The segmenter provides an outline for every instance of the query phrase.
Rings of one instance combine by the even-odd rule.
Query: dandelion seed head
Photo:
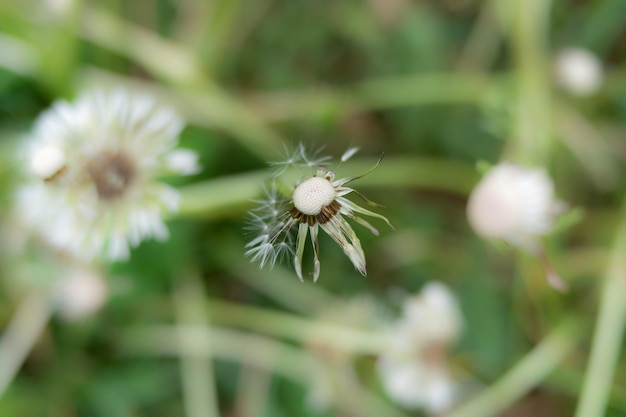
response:
[[[320,151],[310,152],[301,144],[281,162],[270,163],[277,168],[272,186],[265,189],[265,198],[257,202],[257,207],[252,210],[252,227],[257,227],[257,233],[267,234],[267,238],[253,237],[248,246],[247,254],[254,261],[258,261],[262,265],[274,263],[277,258],[276,253],[292,255],[297,276],[302,280],[302,260],[306,238],[310,234],[314,252],[313,280],[317,279],[320,272],[318,233],[320,228],[336,242],[361,274],[366,275],[365,257],[359,239],[346,218],[354,220],[376,234],[377,230],[356,214],[361,214],[379,218],[390,224],[385,217],[365,209],[348,200],[345,196],[353,192],[352,188],[345,187],[346,184],[372,171],[373,169],[358,177],[335,180],[335,174],[324,165],[331,158],[320,155]],[[291,192],[284,195],[276,190],[281,176],[288,168],[295,168],[303,178],[291,187]],[[351,148],[342,156],[344,160],[356,153],[356,148]],[[288,185],[280,189],[289,189]],[[303,170],[308,170],[308,176]]]
[[[98,257],[120,260],[129,256],[130,248],[149,238],[166,239],[168,234],[162,218],[164,213],[176,211],[180,198],[176,190],[159,181],[160,176],[170,173],[186,174],[195,171],[197,158],[193,152],[175,149],[184,123],[172,110],[160,107],[152,97],[123,90],[110,92],[94,92],[81,95],[74,102],[58,101],[38,118],[28,148],[28,158],[31,176],[17,192],[16,209],[22,220],[54,246],[86,261]]]
[[[295,189],[293,193],[293,204],[299,211],[307,215],[315,215],[319,214],[323,207],[331,204],[336,196],[336,192],[330,181],[325,178],[315,177],[311,177],[299,184]]]

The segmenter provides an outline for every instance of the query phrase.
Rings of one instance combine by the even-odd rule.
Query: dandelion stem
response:
[[[498,83],[484,76],[444,74],[421,74],[417,75],[366,80],[348,87],[320,88],[298,91],[278,91],[254,94],[246,98],[246,102],[264,121],[277,122],[289,120],[318,118],[328,115],[338,116],[378,109],[384,109],[420,105],[463,103],[480,103]]]
[[[241,263],[242,254],[234,252],[228,248],[243,247],[242,242],[235,240],[229,240],[219,247],[213,249],[216,259],[225,270],[244,283],[274,300],[290,310],[306,315],[314,315],[323,307],[334,304],[338,304],[340,300],[320,286],[304,283],[306,287],[303,291],[303,284],[294,279],[292,270],[288,271],[284,268],[277,265],[272,269],[261,269],[249,263]]]
[[[623,299],[626,292],[626,222],[622,220],[615,242],[602,294],[595,332],[593,338],[591,355],[580,399],[575,416],[580,417],[604,416],[611,389],[611,385],[618,360],[626,321],[626,304]]]
[[[121,337],[121,347],[127,354],[181,355],[190,354],[200,357],[208,357],[252,365],[261,369],[280,375],[300,384],[307,384],[316,361],[310,356],[299,349],[266,337],[249,334],[240,331],[212,326],[195,326],[189,325],[176,327],[165,325],[161,326],[142,326],[128,329]],[[180,343],[178,339],[183,334],[186,343]]]
[[[188,217],[202,216],[204,218],[216,218],[243,214],[250,205],[251,200],[259,196],[263,186],[262,178],[267,177],[268,173],[263,170],[254,172],[223,177],[186,186],[181,188],[182,202],[178,215]]]
[[[187,417],[218,417],[219,413],[216,390],[213,378],[213,369],[210,354],[198,355],[191,352],[181,352],[181,373],[186,413]],[[175,339],[183,346],[194,341],[188,338],[193,336],[186,331],[186,325],[205,325],[208,317],[203,300],[203,287],[195,275],[191,274],[181,280],[174,295],[174,305],[178,323],[176,327],[178,335]],[[204,347],[205,351],[210,352],[211,346],[211,340],[207,339]]]
[[[38,294],[28,296],[20,303],[14,316],[0,339],[0,397],[4,394],[16,375],[41,334],[47,323],[52,312],[52,308],[43,296]]]
[[[511,45],[515,55],[516,63],[517,89],[517,109],[515,115],[515,140],[510,141],[511,149],[511,158],[521,163],[542,164],[546,162],[551,146],[549,121],[550,117],[550,105],[549,88],[546,69],[547,63],[545,47],[548,43],[546,39],[550,2],[549,0],[516,0],[507,3],[510,7],[510,16],[513,21],[511,36]]]
[[[266,337],[248,334],[239,331],[217,327],[191,326],[176,329],[171,326],[145,326],[130,329],[121,336],[121,348],[128,354],[177,355],[190,354],[246,364],[261,370],[282,376],[302,386],[310,386],[316,368],[320,367],[318,360],[309,353]],[[362,415],[366,410],[377,416],[406,417],[406,414],[396,410],[371,392],[359,385],[344,387],[352,394],[340,400],[346,406]],[[188,334],[185,337],[188,343],[182,344],[175,341],[182,331]]]
[[[207,302],[210,309],[212,319],[220,324],[236,326],[304,343],[313,342],[330,346],[355,353],[372,354],[380,353],[388,348],[387,335],[330,323],[326,323],[293,315],[240,304],[212,299]]]
[[[576,318],[570,318],[561,323],[558,327],[499,380],[494,383],[482,393],[445,417],[489,417],[497,415],[504,411],[512,404],[521,398],[554,370],[557,366],[576,346],[583,334]]]
[[[81,35],[86,39],[96,44],[128,57],[139,63],[158,77],[165,80],[183,85],[187,85],[200,82],[201,75],[200,66],[193,54],[181,46],[159,36],[155,33],[125,21],[112,14],[85,5],[81,15],[83,22]],[[127,40],[133,38],[133,43]]]

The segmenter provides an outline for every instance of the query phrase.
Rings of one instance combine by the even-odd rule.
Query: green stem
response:
[[[576,413],[576,417],[599,417],[604,415],[610,393],[613,377],[618,361],[626,320],[626,303],[624,303],[624,294],[626,294],[626,221],[622,220],[620,227],[617,234],[603,290],[597,322],[592,344],[591,355],[580,400]]]
[[[212,320],[224,325],[236,326],[250,330],[266,333],[273,336],[282,337],[303,343],[316,343],[334,347],[341,350],[357,353],[370,354],[376,354],[386,350],[389,346],[387,338],[385,334],[370,332],[366,330],[352,328],[347,326],[303,318],[290,314],[234,303],[212,299],[207,302],[209,307]]]
[[[127,57],[140,64],[159,78],[169,82],[181,85],[197,85],[202,83],[202,73],[198,62],[193,54],[181,46],[159,36],[155,33],[125,21],[112,14],[85,5],[81,17],[82,22],[81,35],[89,41]]]
[[[247,102],[263,120],[274,122],[296,119],[309,119],[329,115],[337,116],[377,109],[383,109],[418,105],[451,104],[467,103],[471,104],[480,103],[498,84],[486,76],[446,74],[421,74],[408,76],[368,80],[346,87],[332,87],[298,91],[279,91],[256,94],[248,97]]]
[[[514,140],[510,141],[512,148],[508,150],[511,154],[510,158],[519,162],[529,164],[543,164],[547,162],[551,146],[551,138],[549,122],[550,118],[550,109],[549,84],[547,76],[547,60],[545,48],[547,44],[547,25],[550,6],[550,0],[515,0],[510,2],[513,19],[512,46],[516,62],[517,88],[517,107],[515,115],[515,122]]]
[[[576,319],[570,319],[565,321],[560,325],[537,346],[501,378],[474,399],[461,406],[445,417],[489,417],[498,415],[504,411],[521,398],[548,376],[577,345],[582,336],[582,331]]]
[[[196,355],[247,364],[264,371],[282,376],[304,387],[309,387],[316,376],[316,369],[322,369],[324,365],[309,353],[272,339],[223,328],[213,327],[188,326],[183,329],[174,329],[170,326],[145,326],[126,331],[120,340],[122,348],[127,354],[147,354],[171,356]],[[360,415],[369,412],[376,416],[406,417],[406,415],[378,398],[378,396],[357,384],[351,384],[341,387],[350,395],[335,399]],[[182,344],[176,342],[181,330],[186,333],[185,339],[188,343]]]
[[[251,205],[251,200],[258,198],[261,192],[264,180],[269,177],[269,171],[254,171],[249,173],[237,174],[231,176],[218,178],[185,186],[180,189],[182,197],[182,202],[178,216],[189,217],[201,216],[206,219],[242,215]]]
[[[169,356],[192,355],[203,357],[210,357],[240,363],[245,363],[282,376],[301,384],[308,384],[316,361],[308,354],[299,349],[266,337],[249,334],[239,331],[224,328],[188,325],[175,328],[171,326],[146,326],[128,329],[121,337],[121,347],[127,354],[152,354]],[[176,339],[183,334],[187,343],[183,344]]]
[[[243,248],[245,244],[237,239],[230,239],[226,237],[223,245],[213,249],[215,258],[226,271],[235,278],[240,280],[249,286],[269,297],[292,311],[308,316],[312,316],[318,313],[321,309],[330,305],[339,305],[340,300],[322,287],[309,282],[303,283],[295,279],[293,269],[288,269],[277,265],[270,269],[266,268],[260,269],[255,265],[241,261],[243,254],[239,252],[232,252],[233,247]]]
[[[205,355],[198,355],[191,352],[184,352],[181,356],[181,371],[183,395],[187,417],[219,417],[219,412],[215,383],[214,382],[212,360]],[[174,305],[178,323],[176,327],[178,335],[175,339],[183,346],[194,341],[186,330],[187,325],[207,325],[208,316],[205,307],[202,285],[195,275],[191,274],[177,282],[177,288],[174,294]],[[205,350],[210,351],[212,345],[210,340],[206,342]]]
[[[16,375],[44,329],[52,313],[52,309],[47,300],[42,296],[38,294],[25,297],[20,304],[14,316],[0,339],[0,397],[4,394]]]

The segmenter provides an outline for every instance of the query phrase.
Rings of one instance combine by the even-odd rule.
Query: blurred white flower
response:
[[[555,62],[555,74],[557,83],[565,90],[575,95],[585,96],[595,93],[601,86],[604,76],[604,72],[602,62],[594,54],[587,50],[579,48],[570,47],[562,50],[557,54]]]
[[[81,258],[88,259],[104,254],[110,259],[123,259],[129,256],[129,246],[135,246],[147,238],[166,239],[169,233],[162,219],[164,213],[178,210],[179,195],[174,189],[156,180],[160,176],[171,174],[188,174],[198,171],[196,155],[192,151],[174,149],[184,122],[171,110],[159,108],[152,97],[119,90],[112,93],[97,92],[80,96],[74,103],[59,101],[40,116],[26,151],[29,178],[17,192],[17,212],[25,223],[36,230],[54,246]]]
[[[473,229],[480,235],[486,238],[501,239],[512,245],[536,254],[538,249],[538,238],[548,233],[552,227],[554,219],[562,210],[564,204],[555,199],[553,182],[543,170],[526,168],[509,163],[502,163],[492,167],[472,192],[469,198],[467,209],[468,220]]]
[[[423,289],[420,295],[406,299],[402,316],[391,330],[389,336],[391,348],[379,357],[377,367],[385,390],[393,401],[404,407],[412,409],[423,409],[431,413],[440,413],[446,411],[455,401],[455,382],[448,371],[447,362],[448,348],[457,340],[462,328],[462,319],[456,300],[446,287],[439,283],[429,283]]]
[[[307,153],[302,144],[294,153],[288,155],[284,162],[274,163],[277,168],[277,177],[281,176],[291,167],[301,175],[303,169],[310,169],[313,174],[306,176],[293,186],[282,186],[276,182],[266,191],[266,198],[258,203],[258,207],[251,212],[252,219],[251,230],[257,234],[247,245],[248,250],[246,254],[254,261],[259,261],[262,268],[266,264],[273,266],[277,259],[286,254],[294,256],[295,269],[299,279],[303,281],[302,268],[302,258],[307,235],[310,231],[313,250],[314,260],[313,277],[316,282],[320,272],[318,233],[320,227],[340,246],[356,268],[362,275],[366,275],[365,257],[358,237],[344,216],[349,218],[369,229],[373,234],[378,235],[378,231],[364,219],[356,215],[356,213],[383,219],[391,228],[389,221],[383,216],[363,208],[344,197],[353,192],[363,198],[359,193],[345,185],[372,172],[379,164],[359,176],[335,180],[335,174],[322,165],[331,158]],[[340,160],[345,161],[356,152],[357,148],[350,148]],[[291,229],[298,224],[297,239],[291,237]],[[287,196],[280,193],[281,189],[288,189]],[[366,200],[371,206],[375,204]]]
[[[53,294],[59,316],[68,321],[72,321],[81,319],[94,313],[100,309],[106,301],[108,294],[108,290],[105,278],[97,271],[91,268],[81,265],[75,264],[68,267],[53,289]]]

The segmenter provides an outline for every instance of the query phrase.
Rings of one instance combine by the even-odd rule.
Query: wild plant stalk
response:
[[[200,355],[193,352],[188,352],[182,349],[181,358],[181,372],[184,403],[187,417],[219,417],[219,411],[211,355],[204,354]],[[204,291],[198,278],[192,273],[177,280],[174,295],[174,309],[176,314],[178,335],[174,339],[182,345],[193,343],[193,335],[185,330],[188,325],[206,325],[208,318],[204,301]],[[211,343],[209,339],[203,348],[210,353]]]
[[[551,150],[550,104],[549,85],[547,75],[547,29],[550,6],[550,0],[515,0],[510,2],[509,17],[512,23],[511,42],[515,60],[515,68],[517,95],[517,106],[513,123],[513,139],[509,143],[509,151],[516,162],[534,165],[546,164]]]
[[[544,380],[578,344],[583,334],[583,329],[578,318],[568,318],[558,326],[528,354],[517,362],[515,366],[476,397],[446,416],[447,417],[490,417],[495,416],[506,410]]]
[[[52,307],[48,299],[44,296],[40,294],[34,294],[24,298],[18,306],[17,311],[4,331],[0,340],[0,397],[2,397],[16,376],[34,346],[49,320],[52,312]]]
[[[575,416],[580,417],[599,417],[605,414],[611,390],[611,385],[618,361],[626,322],[626,304],[623,297],[626,293],[626,221],[622,220],[621,224],[618,230],[606,276],[600,302],[600,308],[597,318],[597,322],[592,344],[592,349],[583,387]]]

